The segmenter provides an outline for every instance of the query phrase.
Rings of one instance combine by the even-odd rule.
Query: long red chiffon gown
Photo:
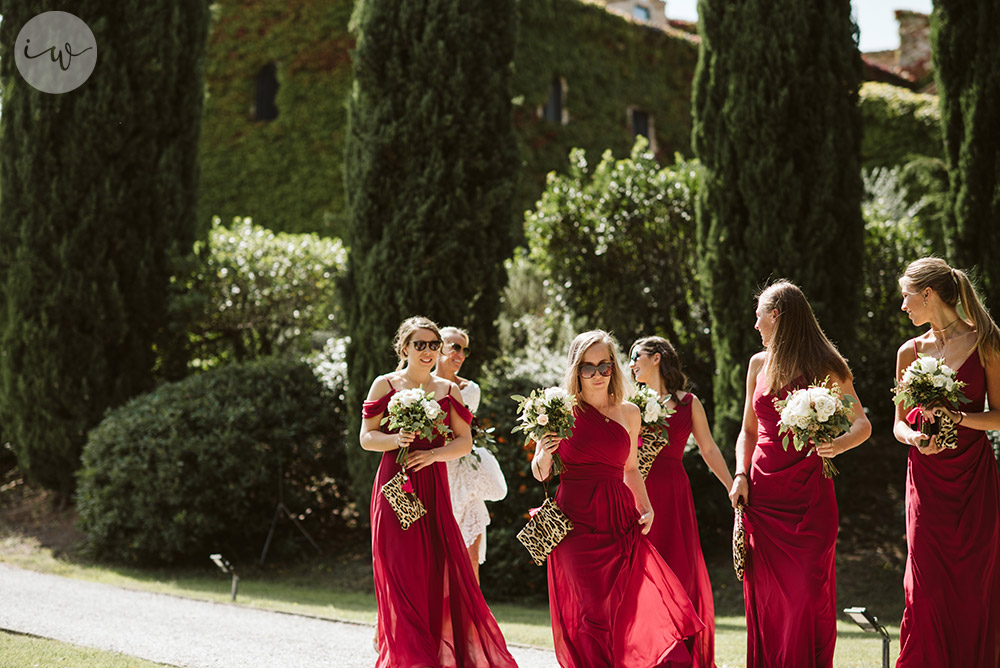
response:
[[[749,474],[749,499],[744,516],[748,539],[744,588],[747,629],[747,668],[829,668],[833,662],[836,634],[835,549],[838,530],[838,512],[832,480],[823,476],[821,459],[809,450],[797,451],[791,443],[785,452],[777,429],[780,416],[772,401],[806,385],[801,377],[775,394],[765,394],[765,379],[762,371],[757,377],[752,406],[758,420],[758,437]]]
[[[646,482],[647,490],[654,513],[654,522],[647,537],[681,582],[697,613],[706,626],[695,638],[692,650],[693,668],[714,668],[714,603],[711,584],[701,548],[690,482],[682,462],[685,447],[692,430],[692,405],[694,394],[688,393],[676,406],[666,426],[668,443],[657,456],[649,472]]]
[[[985,432],[958,426],[957,447],[929,457],[911,447],[908,458],[906,492],[907,561],[904,576],[905,609],[901,626],[901,650],[896,668],[978,667],[993,668],[1000,666],[1000,491],[996,460]],[[962,390],[971,401],[960,409],[972,413],[984,411],[986,388],[985,373],[978,352],[973,352],[958,370],[956,379],[968,383]]]
[[[678,579],[641,533],[634,497],[623,481],[624,466],[630,450],[629,432],[618,422],[607,418],[591,406],[576,409],[576,421],[572,436],[562,441],[558,451],[565,465],[554,500],[573,522],[575,527],[556,547],[547,560],[550,607],[556,656],[561,668],[643,668],[690,665],[689,639],[704,628]]]
[[[376,668],[516,668],[497,624],[482,595],[473,573],[465,545],[451,509],[446,464],[439,462],[409,474],[415,492],[426,508],[427,514],[404,531],[391,507],[380,490],[401,468],[395,461],[397,451],[386,451],[382,456],[372,492],[371,515],[374,581],[378,611],[378,657]],[[383,414],[395,389],[377,401],[364,403],[363,414],[366,419]],[[447,396],[438,401],[448,417],[452,407],[463,420],[471,421],[471,415],[463,405]],[[444,438],[440,436],[432,441],[416,439],[411,447],[417,450],[443,446]]]

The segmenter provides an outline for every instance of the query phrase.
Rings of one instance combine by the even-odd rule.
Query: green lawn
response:
[[[252,569],[242,576],[237,604],[356,622],[373,623],[375,618],[374,596],[371,592],[370,568],[356,560],[340,563],[335,560],[318,561],[286,569]],[[230,601],[230,580],[209,566],[196,570],[149,570],[98,565],[72,559],[55,557],[50,550],[40,547],[34,539],[7,532],[0,540],[0,561],[18,567],[129,588],[221,602]],[[721,564],[711,569],[717,591],[716,649],[719,668],[742,668],[745,658],[745,621],[740,612],[739,584]],[[498,603],[491,606],[509,642],[547,648],[553,647],[547,607]],[[865,633],[849,622],[838,622],[838,639],[835,663],[836,668],[867,668],[881,665],[881,641],[876,635]],[[75,659],[70,665],[87,668],[125,665],[154,666],[123,657],[124,664],[95,659],[93,664]],[[46,655],[54,657],[74,651],[93,652],[55,643]],[[898,626],[887,626],[892,640],[892,660],[898,653]],[[5,637],[3,643],[28,642],[19,637],[15,640]],[[0,654],[7,655],[6,645],[0,645]],[[872,605],[872,598],[856,602]]]
[[[41,668],[164,668],[164,665],[117,653],[93,649],[42,638],[0,631],[0,654],[3,666]]]

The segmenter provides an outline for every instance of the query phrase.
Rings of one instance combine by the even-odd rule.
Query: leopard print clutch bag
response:
[[[644,427],[640,432],[642,444],[637,450],[638,460],[638,468],[645,481],[657,456],[668,444],[668,440],[664,429],[650,429]]]
[[[732,544],[734,569],[739,580],[743,582],[745,571],[747,544],[746,537],[746,533],[743,521],[744,511],[742,503],[738,503],[735,509],[735,514]]]
[[[543,565],[547,557],[561,540],[573,529],[573,523],[557,505],[554,501],[546,496],[545,500],[542,505],[529,520],[525,527],[517,534],[517,538],[525,547],[536,565]]]
[[[404,482],[404,472],[400,471],[381,487],[381,491],[397,516],[403,530],[407,529],[415,522],[427,513],[425,506],[415,493],[403,491],[402,486]]]

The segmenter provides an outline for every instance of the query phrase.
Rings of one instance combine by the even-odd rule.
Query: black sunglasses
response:
[[[464,347],[458,343],[446,344],[445,349],[446,351],[457,352],[461,352],[463,356],[468,357],[470,353],[470,347]]]
[[[587,379],[593,378],[597,372],[602,376],[607,377],[612,376],[614,365],[612,362],[606,362],[599,365],[583,364],[578,367],[578,372],[581,377]]]
[[[641,355],[645,354],[644,352],[638,351],[633,351],[631,354],[630,358],[630,362],[635,363]]]
[[[426,340],[416,340],[410,342],[416,351],[424,351],[428,346],[431,351],[438,351],[441,347],[443,342],[440,340],[424,341]]]

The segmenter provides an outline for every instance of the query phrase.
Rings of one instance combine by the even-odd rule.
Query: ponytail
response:
[[[958,285],[959,297],[961,312],[958,314],[971,323],[975,327],[977,334],[976,348],[979,352],[981,357],[992,358],[1000,355],[1000,330],[980,300],[978,295],[967,274],[959,269],[952,269],[952,275]]]

